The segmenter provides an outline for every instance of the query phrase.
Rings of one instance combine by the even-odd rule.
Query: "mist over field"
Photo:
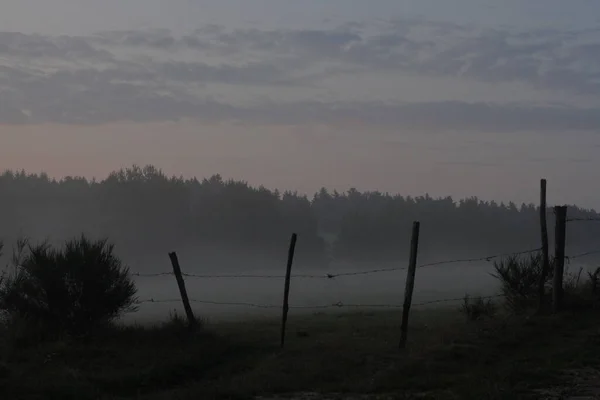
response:
[[[600,179],[600,1],[579,0],[0,0],[0,399],[122,400],[203,399],[305,400],[405,398],[436,399],[600,398]],[[289,262],[290,242],[295,243],[293,262]]]
[[[310,197],[294,192],[281,192],[215,176],[203,179],[170,177],[154,166],[134,166],[114,172],[101,181],[69,177],[59,180],[40,174],[7,171],[0,176],[0,221],[0,232],[9,251],[19,238],[27,238],[31,244],[47,243],[59,247],[66,241],[82,234],[95,239],[107,238],[136,279],[140,309],[124,317],[126,321],[145,323],[165,320],[174,309],[183,314],[179,292],[168,255],[171,251],[177,252],[193,308],[200,317],[214,320],[278,314],[282,303],[284,277],[290,236],[295,232],[299,236],[293,265],[290,302],[293,314],[348,311],[369,308],[400,307],[403,299],[412,221],[421,221],[418,261],[414,299],[415,304],[434,302],[426,306],[456,306],[460,301],[434,303],[439,300],[460,299],[464,296],[489,296],[497,294],[498,283],[492,275],[494,262],[504,257],[486,257],[539,249],[539,208],[532,204],[499,203],[472,198],[455,200],[449,197],[407,196],[377,192],[360,192],[355,189],[342,193],[324,188]],[[568,233],[568,255],[594,250],[600,230],[599,223],[571,224]],[[571,206],[568,214],[574,218],[597,218],[596,211]],[[592,267],[597,258],[592,254],[568,267],[576,272],[580,266]],[[548,209],[549,226],[554,226],[554,215]]]
[[[168,252],[177,251],[184,273],[208,275],[237,274],[283,275],[290,234],[300,235],[293,273],[318,275],[406,267],[412,221],[422,222],[418,264],[483,257],[483,261],[445,264],[417,270],[415,303],[494,292],[493,261],[484,257],[540,248],[538,179],[548,178],[550,244],[553,240],[553,205],[570,204],[569,217],[595,218],[599,195],[595,182],[600,165],[600,102],[597,5],[577,0],[575,7],[556,1],[529,0],[502,5],[462,0],[451,6],[442,1],[375,1],[367,7],[359,1],[173,0],[166,9],[162,1],[99,2],[62,0],[32,0],[34,7],[9,0],[0,10],[0,110],[0,184],[0,239],[10,248],[20,236],[57,245],[82,233],[93,238],[107,238],[134,274],[170,272]],[[325,279],[292,279],[291,306],[342,304],[402,304],[405,270]],[[280,306],[283,279],[185,279],[193,300]],[[180,297],[172,275],[136,278],[141,300],[168,300]],[[600,224],[569,224],[567,254],[583,253],[595,249]],[[201,316],[277,312],[273,309],[194,303]],[[130,318],[157,319],[181,304],[175,303],[145,303]],[[596,257],[575,259],[569,268],[594,267]]]
[[[328,279],[305,279],[297,278],[292,280],[290,298],[290,316],[317,313],[340,313],[374,309],[378,310],[385,309],[386,304],[397,308],[399,321],[403,300],[406,271],[394,271],[369,276]],[[273,308],[265,309],[241,305],[231,305],[191,304],[195,312],[199,317],[212,321],[280,316],[283,296],[283,279],[208,279],[186,279],[188,293],[192,298],[217,302],[238,302],[274,306]],[[425,269],[418,271],[413,299],[414,304],[445,299],[461,298],[468,293],[473,297],[497,294],[498,282],[490,275],[493,271],[490,265],[465,265],[450,266],[438,271]],[[168,277],[155,282],[151,279],[140,278],[136,280],[140,298],[181,299],[174,277]],[[162,320],[174,310],[180,315],[185,315],[180,301],[166,304],[158,303],[142,304],[139,310],[126,316],[123,320],[144,323]],[[461,300],[441,304],[445,307],[458,308]],[[272,271],[252,271],[257,274],[272,273]],[[435,303],[426,306],[431,307],[441,306]],[[351,306],[336,307],[338,303]],[[332,306],[322,310],[320,306]],[[294,309],[297,306],[309,308]]]

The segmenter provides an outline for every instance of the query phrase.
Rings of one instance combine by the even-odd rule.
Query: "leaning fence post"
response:
[[[420,226],[420,222],[416,221],[413,224],[410,255],[409,264],[406,281],[405,292],[401,329],[400,348],[406,348],[408,321],[412,299],[415,277],[417,260],[419,236]]]
[[[289,296],[291,276],[291,272],[294,256],[297,239],[297,234],[293,232],[291,239],[288,254],[285,282],[284,291],[283,306],[282,315],[281,338],[281,347],[283,348],[285,342],[285,338],[286,326],[289,308]]]
[[[172,252],[168,254],[172,264],[174,275],[175,275],[180,292],[185,311],[187,316],[189,327],[192,331],[195,328],[196,322],[189,300],[186,289],[185,284],[178,259],[176,252]]]
[[[562,308],[563,292],[563,279],[565,259],[566,235],[567,206],[556,206],[555,209],[556,218],[555,235],[555,257],[553,283],[553,305],[552,309],[553,313],[557,313]]]
[[[547,183],[546,179],[541,179],[540,196],[540,221],[541,231],[542,253],[542,272],[539,279],[538,286],[539,305],[538,312],[542,312],[544,307],[545,293],[545,285],[548,274],[550,272],[549,251],[549,244],[547,224]]]

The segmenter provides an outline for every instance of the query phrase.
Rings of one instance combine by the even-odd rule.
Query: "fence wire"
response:
[[[336,303],[316,305],[296,306],[289,306],[290,309],[304,309],[308,310],[315,309],[352,308],[362,308],[366,309],[373,308],[403,308],[404,304],[362,304],[344,303],[340,301]],[[193,299],[188,300],[193,303],[224,306],[234,306],[267,309],[281,309],[282,305],[253,303],[245,302],[224,302]],[[452,298],[440,299],[411,304],[412,307],[451,302],[462,301],[466,298],[464,296],[459,298]],[[136,301],[135,304],[139,305],[147,303],[178,303],[182,301],[181,299],[146,299]],[[504,295],[493,295],[491,296],[481,296],[469,297],[469,299],[490,299],[504,297]]]
[[[541,248],[537,248],[535,249],[528,250],[517,252],[509,253],[505,253],[488,256],[478,258],[460,259],[451,260],[435,262],[420,265],[419,268],[438,266],[456,263],[468,263],[485,261],[490,262],[496,259],[506,257],[537,253],[543,249]]]
[[[594,217],[585,217],[583,218],[569,218],[565,221],[568,222],[600,222],[600,218]]]
[[[593,255],[600,254],[600,250],[596,250],[592,251],[589,251],[573,255],[569,255],[565,256],[565,259],[569,262],[572,260],[588,256]]]
[[[475,258],[467,258],[446,260],[418,265],[417,268],[427,268],[459,263],[489,262],[499,258],[535,253],[541,251],[541,247],[512,253],[501,253]],[[359,271],[352,271],[336,273],[314,274],[300,274],[292,275],[291,278],[318,279],[334,279],[340,277],[356,276],[406,270],[406,266],[402,267],[383,268]],[[357,304],[338,302],[337,303],[299,306],[290,306],[289,309],[299,309],[312,310],[349,308],[378,309],[403,308],[404,304]],[[285,279],[285,275],[271,274],[203,274],[183,273],[182,275],[187,278],[212,279]],[[264,304],[249,302],[237,302],[215,301],[196,299],[190,299],[190,302],[200,304],[222,306],[244,307],[264,309],[280,309],[282,305],[270,304]],[[452,302],[463,301],[466,297],[439,299],[417,303],[412,303],[411,306],[415,307]],[[157,303],[178,303],[183,300],[177,298],[169,299],[158,299],[151,298],[137,301],[136,304]],[[143,277],[151,277],[174,276],[174,272],[160,272],[158,273],[133,273],[132,276]],[[470,299],[493,299],[505,296],[503,295],[495,295],[491,296],[477,296]],[[573,259],[591,254],[600,253],[598,251],[584,253],[569,257]]]
[[[290,278],[303,279],[332,279],[340,277],[344,277],[365,275],[405,270],[409,267],[404,266],[400,267],[383,268],[359,271],[352,271],[336,273],[312,274],[292,274]],[[458,263],[469,263],[485,261],[490,262],[498,258],[528,254],[536,253],[542,250],[541,248],[509,253],[496,254],[477,258],[468,258],[447,260],[423,264],[416,267],[419,268],[432,267]],[[285,279],[285,275],[275,274],[204,274],[182,273],[183,277],[205,279]],[[146,273],[136,273],[131,276],[142,277],[151,277],[174,276],[174,272]]]

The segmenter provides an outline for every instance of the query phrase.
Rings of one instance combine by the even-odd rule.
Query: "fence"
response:
[[[175,277],[182,298],[162,299],[149,298],[136,301],[138,304],[151,303],[169,303],[182,302],[191,328],[193,330],[196,320],[190,303],[224,306],[246,307],[264,309],[282,309],[281,347],[284,345],[286,325],[289,309],[315,310],[349,308],[382,309],[403,309],[400,339],[400,348],[406,345],[410,308],[412,307],[463,301],[465,296],[432,300],[413,304],[412,299],[414,284],[420,269],[441,267],[453,264],[464,263],[492,262],[508,257],[542,253],[543,271],[539,283],[540,312],[543,308],[546,291],[545,285],[547,276],[553,266],[552,299],[552,311],[557,312],[562,308],[563,290],[563,281],[565,262],[569,263],[574,260],[593,255],[600,254],[600,250],[592,250],[572,255],[565,254],[566,240],[566,227],[568,223],[600,222],[600,218],[567,218],[567,206],[554,206],[556,216],[554,253],[553,262],[550,261],[547,224],[546,219],[547,210],[546,201],[546,180],[541,180],[540,207],[541,247],[532,249],[490,255],[482,257],[453,259],[422,264],[417,264],[420,223],[415,221],[413,225],[409,261],[407,266],[320,274],[291,274],[297,238],[297,234],[292,234],[288,255],[285,275],[277,274],[198,274],[182,272],[176,253],[169,253],[173,270],[159,273],[132,273],[133,276],[145,278]],[[292,280],[303,279],[314,279],[333,280],[343,277],[355,277],[404,270],[408,271],[404,293],[404,300],[402,304],[356,304],[340,302],[312,305],[289,305],[289,298]],[[271,279],[284,281],[284,293],[282,304],[263,304],[250,302],[216,301],[205,299],[189,298],[185,286],[185,278],[192,279]],[[477,296],[481,299],[501,298],[505,295]],[[600,266],[593,275],[598,278]]]

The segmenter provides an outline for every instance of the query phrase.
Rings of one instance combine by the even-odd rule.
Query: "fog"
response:
[[[400,312],[404,297],[406,271],[395,271],[370,275],[319,279],[292,278],[290,293],[290,316],[323,313],[355,312],[362,310],[385,310],[387,306],[397,307]],[[235,302],[274,306],[266,309],[243,305],[216,305],[192,303],[195,315],[210,322],[261,317],[273,317],[281,315],[284,284],[284,279],[203,279],[189,278],[185,280],[189,298],[218,302],[230,303]],[[413,300],[414,304],[447,299],[460,299],[468,293],[471,297],[497,295],[498,283],[491,275],[493,268],[488,264],[479,265],[465,264],[450,266],[437,270],[424,268],[417,271]],[[163,320],[173,312],[181,316],[185,315],[180,299],[179,291],[174,277],[140,278],[136,279],[140,298],[175,299],[173,303],[142,303],[138,311],[125,316],[124,321],[145,324]],[[461,300],[418,306],[418,308],[451,307],[458,309]],[[271,275],[274,271],[251,271],[258,275]],[[327,273],[347,272],[347,269],[329,269]],[[306,270],[301,273],[323,273],[317,270]],[[318,306],[314,309],[294,309],[294,307],[309,307]],[[335,303],[350,306],[335,307]],[[320,306],[332,306],[327,309]]]
[[[292,278],[290,293],[290,316],[299,316],[320,313],[342,313],[364,311],[397,310],[400,317],[404,298],[406,270],[400,270],[363,275],[332,278]],[[196,316],[209,322],[213,322],[281,316],[285,268],[279,271],[267,270],[255,270],[250,274],[261,275],[273,275],[281,272],[282,277],[269,279],[235,278],[185,278],[189,298],[210,302],[223,303],[247,303],[243,304],[191,304]],[[498,296],[500,292],[500,281],[493,276],[495,272],[492,262],[448,264],[437,268],[417,269],[412,304],[416,310],[439,308],[459,310],[465,296],[474,297]],[[143,303],[135,313],[127,314],[122,320],[128,323],[149,324],[164,320],[173,313],[185,316],[178,287],[173,275],[156,278],[136,278],[140,299],[173,299],[167,303]],[[586,272],[594,270],[597,266],[590,264],[578,264],[577,267],[567,265],[567,274],[577,275],[582,267],[581,282],[587,279]],[[334,268],[326,270],[328,274],[365,271],[359,269]],[[301,274],[324,275],[323,271],[306,269]],[[503,299],[494,297],[492,301],[500,305]],[[210,275],[211,271],[202,270],[202,274]],[[397,265],[407,265],[400,260]],[[211,273],[218,274],[218,270]]]
[[[199,316],[213,320],[277,314],[282,302],[284,275],[290,236],[295,233],[299,236],[294,259],[290,301],[293,313],[336,312],[368,308],[374,305],[379,309],[399,307],[402,303],[413,220],[421,223],[414,304],[441,301],[427,306],[456,305],[459,301],[444,301],[469,296],[489,296],[497,294],[498,283],[492,276],[494,262],[519,254],[523,257],[534,255],[540,247],[539,208],[533,204],[498,203],[472,197],[461,199],[368,192],[353,189],[342,193],[323,188],[310,197],[299,193],[253,186],[243,181],[225,180],[218,175],[205,178],[170,177],[154,166],[134,166],[114,172],[102,180],[69,177],[58,180],[47,175],[7,171],[0,175],[0,239],[4,241],[8,255],[18,238],[27,238],[32,246],[44,243],[60,249],[66,241],[85,235],[92,239],[106,239],[137,281],[140,304],[138,312],[127,316],[126,321],[144,323],[167,319],[171,310],[182,308],[168,253],[176,251],[183,271],[188,293]],[[569,218],[593,221],[572,221],[567,228],[567,255],[573,258],[572,271],[599,263],[596,239],[600,234],[599,213],[575,206],[568,206]],[[555,226],[555,217],[548,208],[548,226]],[[548,239],[555,240],[551,228]],[[585,257],[572,257],[585,252]]]
[[[293,278],[291,294],[292,314],[355,310],[332,304],[401,306],[412,222],[421,221],[419,264],[474,259],[417,269],[414,304],[496,293],[498,283],[491,275],[494,260],[485,261],[486,256],[536,249],[540,246],[538,179],[548,178],[548,223],[553,243],[553,205],[569,204],[569,217],[596,218],[600,194],[596,186],[600,144],[600,34],[597,3],[529,0],[507,2],[420,0],[327,1],[255,0],[141,1],[31,0],[31,4],[12,0],[1,3],[0,9],[0,119],[0,238],[9,248],[20,237],[57,246],[83,233],[92,238],[107,238],[133,274],[168,274],[136,278],[141,306],[125,320],[144,323],[167,318],[170,310],[182,308],[167,253],[177,251],[185,274],[216,275],[283,275],[290,234],[299,234],[293,274],[322,276],[392,268],[399,270],[324,278]],[[185,278],[197,315],[212,319],[279,314],[284,278]],[[568,225],[567,255],[596,251],[600,222]],[[594,267],[600,260],[593,255],[576,261],[569,268]],[[455,305],[451,302],[426,306]]]

